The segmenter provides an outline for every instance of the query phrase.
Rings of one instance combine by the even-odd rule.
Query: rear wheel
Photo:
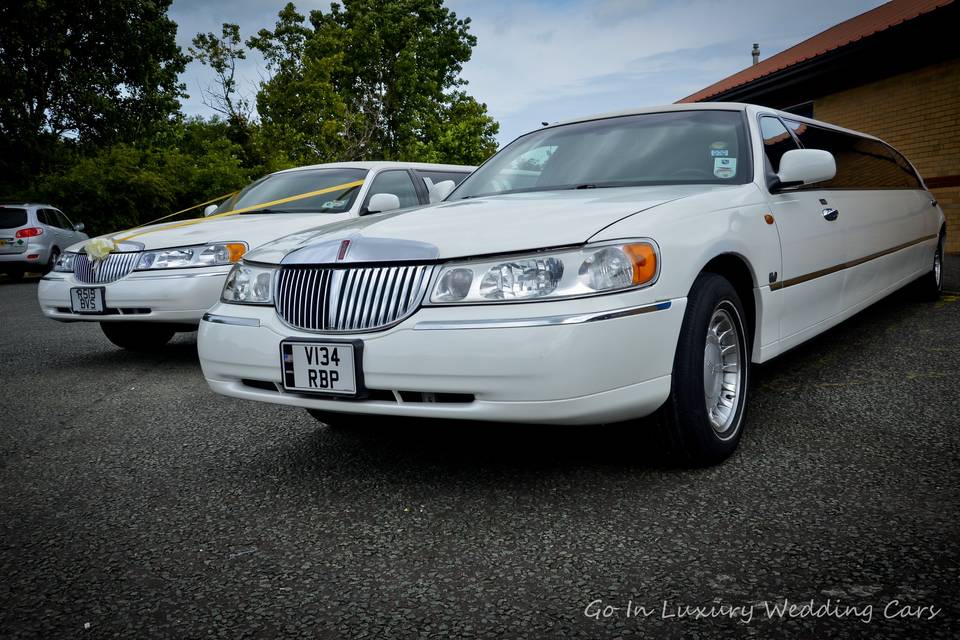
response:
[[[159,350],[171,339],[176,332],[175,328],[168,325],[161,324],[133,322],[101,322],[100,326],[104,334],[114,345],[130,351],[147,352]]]
[[[52,248],[49,260],[43,271],[44,274],[48,273],[53,270],[54,267],[60,256],[60,251],[56,248]]]
[[[741,435],[745,409],[750,361],[750,341],[741,300],[729,281],[717,274],[703,273],[696,280],[689,295],[674,362],[670,395],[666,403],[658,412],[657,419],[663,440],[679,462],[697,465],[715,464],[721,462],[737,448]]]
[[[917,293],[920,298],[924,300],[933,301],[938,300],[942,292],[942,265],[944,249],[944,243],[945,237],[941,234],[934,256],[931,271],[919,279],[916,286]]]

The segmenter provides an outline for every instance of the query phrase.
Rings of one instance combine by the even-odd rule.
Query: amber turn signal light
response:
[[[639,285],[651,281],[656,276],[657,270],[657,256],[654,247],[648,243],[635,243],[625,245],[621,248],[630,258],[633,264],[633,285]]]

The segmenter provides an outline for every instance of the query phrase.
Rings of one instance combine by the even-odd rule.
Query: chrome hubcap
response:
[[[935,255],[934,260],[934,275],[936,284],[939,288],[941,281],[941,252],[939,248]]]
[[[714,312],[708,325],[704,356],[704,393],[708,419],[715,432],[722,436],[733,426],[740,397],[742,382],[740,355],[740,337],[733,319],[729,311],[718,307]]]

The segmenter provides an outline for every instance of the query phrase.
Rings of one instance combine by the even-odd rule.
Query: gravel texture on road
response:
[[[208,391],[197,360],[195,334],[180,334],[161,355],[134,355],[112,347],[95,324],[59,324],[41,317],[34,282],[0,285],[2,404],[0,439],[0,628],[1,638],[615,638],[884,638],[955,638],[960,636],[960,417],[960,297],[924,304],[903,291],[775,361],[754,369],[746,429],[738,454],[718,467],[696,470],[669,468],[644,436],[647,423],[589,428],[379,421],[367,427],[338,430],[319,424],[302,411],[223,398]],[[782,605],[783,601],[838,606],[817,616],[768,615],[761,602]],[[886,619],[889,602],[934,609],[913,617]],[[717,607],[718,618],[669,617],[685,606]],[[741,607],[726,616],[719,605]]]

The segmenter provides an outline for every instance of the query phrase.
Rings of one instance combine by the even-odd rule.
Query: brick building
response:
[[[950,0],[894,0],[834,26],[774,56],[756,63],[678,102],[721,101],[747,102],[778,108],[875,135],[902,151],[915,165],[947,215],[947,251],[960,253],[960,43],[960,3]]]

